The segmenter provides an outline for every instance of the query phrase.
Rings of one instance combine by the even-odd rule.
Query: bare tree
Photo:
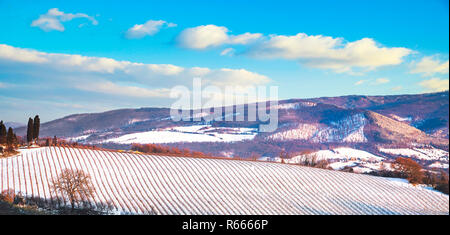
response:
[[[56,194],[60,193],[63,197],[67,198],[71,205],[72,213],[74,210],[75,203],[79,203],[89,201],[89,199],[94,197],[95,190],[92,184],[91,180],[90,175],[80,170],[64,169],[60,175],[55,179],[53,179],[52,189]]]

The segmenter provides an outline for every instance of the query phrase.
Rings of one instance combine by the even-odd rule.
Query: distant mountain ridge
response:
[[[325,97],[310,99],[293,99],[279,101],[278,107],[279,127],[274,133],[257,133],[252,140],[245,139],[248,146],[242,150],[245,154],[253,149],[252,145],[259,145],[270,144],[284,150],[295,149],[299,146],[304,146],[336,145],[359,144],[366,146],[385,145],[409,145],[414,144],[433,145],[441,148],[448,149],[449,107],[448,91],[436,93],[411,95],[375,96],[355,96]],[[128,143],[133,141],[142,142],[138,137],[132,136],[125,142],[114,142],[118,137],[142,133],[146,135],[156,135],[174,133],[181,134],[177,127],[203,125],[208,124],[210,129],[196,133],[182,132],[193,136],[187,138],[193,141],[198,137],[207,135],[220,139],[229,134],[240,135],[238,128],[249,128],[257,131],[259,121],[229,122],[224,121],[207,123],[194,121],[180,122],[173,122],[170,117],[170,110],[166,108],[142,108],[138,109],[121,109],[101,113],[77,114],[41,124],[41,136],[54,136],[63,137],[73,141],[95,144],[106,144],[110,145]],[[221,152],[234,145],[229,144],[202,146],[193,143],[192,147],[198,150]],[[17,132],[21,135],[25,135],[25,128],[18,128]],[[244,115],[245,121],[247,113],[240,114],[235,111],[234,116]],[[236,148],[243,148],[239,143],[235,143]],[[263,151],[259,154],[268,154]],[[203,115],[212,115],[208,113]]]
[[[6,128],[12,127],[11,128],[15,129],[16,128],[25,126],[25,124],[17,122],[6,122],[3,124],[7,127]]]
[[[429,134],[434,134],[438,132],[443,132],[442,137],[448,138],[449,118],[449,91],[442,92],[414,95],[373,96],[352,96],[328,97],[309,99],[310,101],[327,104],[331,104],[339,107],[352,109],[357,108],[370,110],[389,117],[399,121],[406,122],[415,127]]]

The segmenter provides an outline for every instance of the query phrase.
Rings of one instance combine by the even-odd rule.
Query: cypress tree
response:
[[[39,136],[40,123],[40,119],[38,115],[36,115],[34,119],[33,128],[33,138],[35,141],[37,143]]]
[[[28,143],[32,142],[33,138],[33,128],[34,130],[33,119],[31,118],[30,117],[28,121],[27,132],[27,141]]]
[[[6,138],[7,132],[6,127],[3,122],[2,120],[0,123],[0,144],[5,144],[6,142]]]
[[[16,146],[19,144],[18,138],[17,137],[15,133],[13,135],[13,145]]]
[[[7,148],[11,150],[12,150],[12,146],[14,145],[14,135],[13,130],[10,126],[7,133]]]

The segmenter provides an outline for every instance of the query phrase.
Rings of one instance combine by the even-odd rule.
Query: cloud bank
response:
[[[269,78],[263,75],[243,69],[233,69],[227,68],[213,69],[198,67],[187,68],[170,64],[148,64],[117,60],[103,57],[93,57],[71,54],[49,53],[19,48],[4,44],[0,44],[0,66],[6,63],[19,65],[24,72],[50,80],[52,86],[56,84],[67,88],[120,96],[125,96],[141,98],[164,97],[169,98],[169,88],[178,85],[191,86],[193,77],[202,77],[204,85],[213,85],[222,86],[233,85],[248,86],[261,85],[271,82]]]
[[[293,36],[288,36],[280,35],[272,36],[267,40],[248,49],[245,54],[254,58],[271,59],[282,59],[299,61],[299,63],[309,67],[332,70],[337,73],[350,72],[356,68],[367,70],[372,70],[382,66],[397,65],[403,62],[403,58],[412,53],[412,50],[400,47],[394,47],[390,48],[379,45],[372,39],[366,38],[352,42],[346,42],[341,38],[335,38],[319,35],[316,36],[300,33]]]
[[[435,74],[449,74],[449,60],[442,62],[434,58],[437,56],[426,56],[416,63],[413,63],[413,68],[410,73],[417,74],[419,73],[424,75],[425,76],[431,76]]]
[[[223,26],[209,25],[204,25],[186,29],[179,34],[177,38],[178,45],[185,48],[196,50],[202,50],[221,47],[221,46],[244,45],[244,50],[238,54],[260,59],[281,59],[297,61],[301,64],[309,67],[322,69],[331,70],[337,73],[343,73],[358,74],[354,70],[370,71],[383,66],[388,66],[401,64],[406,56],[414,52],[408,48],[398,47],[388,47],[378,44],[374,39],[366,38],[351,42],[347,42],[342,38],[336,38],[320,35],[308,35],[304,33],[300,33],[291,36],[283,35],[274,35],[264,36],[259,33],[247,33],[235,35],[230,34],[229,29]],[[229,55],[234,54],[235,48],[228,47],[222,50],[221,55]]]
[[[58,8],[51,8],[53,9],[49,9],[47,13],[39,16],[39,18],[33,21],[32,20],[31,26],[34,27],[38,27],[44,31],[46,31],[46,32],[55,30],[57,31],[61,31],[61,32],[65,30],[65,28],[62,23],[63,22],[71,21],[72,20],[76,18],[84,18],[90,20],[93,25],[97,25],[99,23],[98,22],[95,18],[83,13],[74,13],[76,14],[69,13],[65,13],[61,11],[60,12]]]
[[[437,92],[449,90],[449,80],[447,79],[431,78],[433,79],[426,80],[419,83],[419,85],[423,87],[424,88],[426,92]]]
[[[126,38],[131,39],[138,39],[142,38],[146,36],[150,36],[154,35],[160,31],[163,27],[176,27],[177,25],[173,23],[169,23],[165,21],[161,20],[150,20],[143,24],[137,24],[127,30],[126,35],[125,33]]]

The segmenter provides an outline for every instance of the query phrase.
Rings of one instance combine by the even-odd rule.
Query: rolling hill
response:
[[[123,213],[144,214],[148,213],[165,214],[249,214],[253,215],[280,214],[448,214],[449,199],[447,195],[419,186],[413,186],[400,180],[326,170],[286,164],[222,159],[195,158],[146,155],[76,148],[54,147],[21,150],[21,155],[0,159],[0,189],[4,190],[9,188],[29,196],[34,196],[51,200],[58,196],[49,190],[49,182],[65,168],[80,169],[90,174],[95,190],[95,202],[110,202],[118,214]]]

